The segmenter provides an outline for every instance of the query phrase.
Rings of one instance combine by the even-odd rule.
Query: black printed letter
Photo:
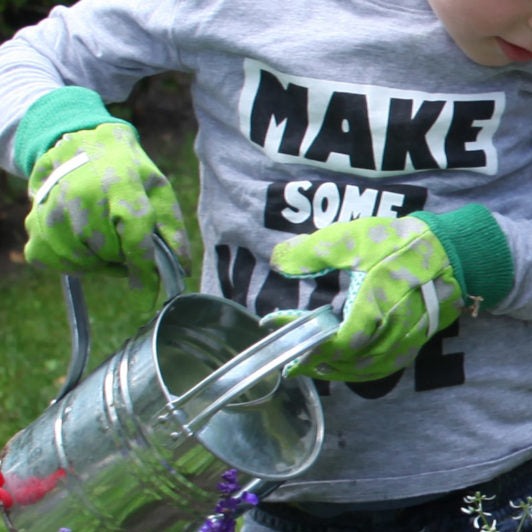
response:
[[[412,117],[413,100],[391,98],[387,131],[382,166],[383,170],[404,170],[408,153],[415,169],[423,169],[438,168],[438,164],[432,155],[427,143],[426,134],[434,124],[443,109],[445,102],[439,101],[425,101],[414,116]]]
[[[305,156],[310,159],[325,162],[332,152],[349,155],[351,167],[358,168],[375,169],[372,140],[366,99],[364,95],[335,92],[331,98],[320,130]]]
[[[251,125],[250,137],[252,141],[264,147],[268,129],[273,116],[277,125],[286,122],[282,139],[279,149],[280,153],[297,156],[308,124],[307,109],[308,89],[294,84],[289,84],[286,90],[274,75],[265,71],[261,71],[260,84],[258,88],[251,113]]]
[[[478,126],[473,126],[474,120],[485,120],[490,119],[493,115],[495,105],[494,101],[463,101],[459,102],[455,102],[453,117],[445,143],[445,149],[447,156],[449,168],[474,168],[486,166],[486,154],[484,150],[473,150],[469,151],[465,148],[467,143],[476,141],[479,133],[482,128]]]

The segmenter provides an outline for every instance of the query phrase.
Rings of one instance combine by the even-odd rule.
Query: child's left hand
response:
[[[295,361],[284,370],[288,376],[301,374],[320,379],[348,381],[367,381],[383,378],[411,364],[421,347],[436,333],[449,325],[458,318],[470,295],[482,296],[486,307],[495,306],[509,291],[513,283],[512,261],[505,237],[495,220],[486,209],[478,205],[471,205],[451,213],[438,216],[424,212],[398,219],[382,218],[365,218],[346,223],[333,224],[310,235],[302,235],[275,246],[271,260],[272,268],[285,276],[295,278],[313,278],[334,270],[349,270],[351,280],[343,310],[343,320],[336,335],[309,354]],[[268,315],[261,321],[279,325],[296,317],[301,311],[282,310]]]
[[[156,303],[159,290],[159,276],[155,265],[153,236],[156,231],[176,255],[184,267],[188,266],[188,243],[177,199],[170,183],[140,146],[134,129],[128,124],[104,123],[91,130],[76,131],[65,134],[58,143],[37,159],[29,178],[29,190],[34,202],[25,222],[29,238],[24,250],[27,261],[32,264],[45,266],[56,271],[78,274],[89,271],[128,276],[133,295],[133,303],[138,310],[152,311]]]

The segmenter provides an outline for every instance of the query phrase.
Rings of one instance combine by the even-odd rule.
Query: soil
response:
[[[0,200],[0,276],[15,270],[21,266],[24,262],[22,251],[26,236],[23,222],[28,210],[28,203],[24,200],[18,200],[5,206]]]
[[[127,103],[120,108],[138,129],[143,147],[150,156],[155,159],[159,156],[172,155],[181,138],[187,133],[195,129],[196,125],[189,93],[189,80],[185,75],[172,73],[153,77],[142,81],[137,85]],[[22,187],[14,191],[6,175],[0,172],[0,276],[19,270],[24,266],[23,249],[27,237],[24,227],[24,221],[30,206]]]

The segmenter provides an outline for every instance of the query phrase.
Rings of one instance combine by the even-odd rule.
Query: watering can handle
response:
[[[325,305],[309,312],[269,334],[227,362],[167,405],[178,417],[186,432],[190,433],[199,431],[210,417],[221,408],[232,403],[237,397],[267,375],[277,371],[291,361],[309,352],[337,332],[340,320],[333,314],[329,305]]]
[[[83,293],[80,279],[70,275],[62,275],[62,284],[71,334],[71,359],[65,382],[52,404],[60,400],[79,383],[87,364],[90,348],[90,335],[89,322],[86,303]],[[166,295],[170,298],[180,294],[184,289],[184,280],[185,274],[173,252],[156,232],[153,236],[155,247],[155,260]]]

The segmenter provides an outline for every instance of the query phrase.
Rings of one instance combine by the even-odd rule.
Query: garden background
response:
[[[60,278],[57,273],[35,270],[23,262],[23,246],[26,239],[23,222],[29,208],[25,180],[0,172],[0,450],[12,435],[29,424],[43,412],[61,387],[70,359],[70,335]],[[169,73],[143,80],[136,86],[127,102],[110,106],[111,113],[132,121],[140,133],[142,145],[175,186],[186,220],[193,247],[194,264],[192,277],[187,284],[188,290],[196,290],[198,282],[201,244],[195,215],[198,183],[197,164],[192,147],[195,125],[188,91],[189,79],[179,74]],[[149,321],[152,315],[140,315],[133,312],[126,280],[99,276],[85,276],[82,281],[89,311],[92,343],[88,372],[117,350],[126,339],[134,336],[139,327]],[[35,23],[49,12],[50,8],[59,3],[67,5],[75,2],[11,0],[0,0],[0,40],[7,40],[18,28]]]

